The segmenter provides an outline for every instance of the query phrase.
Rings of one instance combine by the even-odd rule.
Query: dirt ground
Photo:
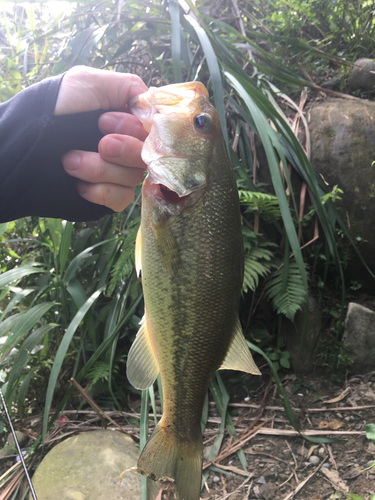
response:
[[[299,500],[347,499],[346,493],[360,495],[353,500],[370,500],[370,495],[375,495],[375,466],[371,468],[375,461],[375,446],[366,437],[365,424],[375,423],[375,372],[362,376],[349,376],[340,384],[331,383],[327,374],[316,374],[303,378],[288,373],[282,380],[294,410],[301,433],[311,438],[336,438],[334,443],[317,443],[306,440],[293,429],[286,415],[274,383],[264,369],[264,375],[246,379],[252,386],[226,383],[231,398],[229,406],[239,441],[234,444],[226,432],[219,456],[210,463],[206,463],[210,448],[217,434],[221,419],[213,401],[209,406],[208,424],[204,436],[204,471],[210,466],[206,483],[201,495],[202,500],[288,500],[292,498]],[[106,420],[98,407],[95,411],[66,411],[48,437],[44,454],[59,441],[75,433],[100,428]],[[131,405],[135,413],[110,412],[106,414],[117,427],[130,434],[134,431],[134,423],[130,427],[125,416],[139,417],[140,399],[134,399]],[[41,426],[42,416],[36,416],[17,423],[16,428],[34,440]],[[234,446],[243,450],[248,464],[245,471],[242,467]],[[173,492],[169,489],[159,493],[157,500],[174,500]],[[1,460],[0,475],[13,466],[14,458],[9,457],[11,461]],[[31,472],[38,463],[29,465]],[[150,432],[153,427],[153,419],[150,419]],[[38,456],[37,462],[43,457]]]
[[[325,444],[310,442],[295,434],[282,407],[280,397],[272,387],[263,413],[254,428],[264,425],[242,446],[248,462],[246,472],[242,469],[237,455],[233,454],[216,464],[217,469],[222,467],[226,473],[210,472],[202,500],[242,500],[246,499],[285,500],[292,498],[297,500],[347,499],[345,495],[339,491],[358,495],[368,500],[371,494],[375,494],[375,467],[363,471],[375,462],[375,446],[366,437],[364,430],[366,424],[375,422],[375,372],[366,376],[352,376],[340,385],[330,383],[324,375],[297,379],[303,389],[292,395],[292,389],[296,383],[296,377],[290,374],[283,380],[299,423],[300,429],[311,437],[323,437],[340,438],[336,442]],[[264,391],[261,387],[252,396],[250,401],[237,402],[238,416],[234,418],[239,436],[260,413],[260,405]],[[210,417],[216,418],[215,409],[211,408]]]

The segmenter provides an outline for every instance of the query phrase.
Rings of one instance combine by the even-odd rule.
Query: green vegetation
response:
[[[4,4],[0,16],[1,47],[0,54],[0,101],[6,100],[28,85],[64,71],[79,63],[114,71],[138,73],[148,86],[200,79],[207,87],[220,116],[230,156],[236,172],[242,211],[245,252],[245,274],[241,315],[246,331],[255,342],[261,337],[263,350],[252,343],[254,350],[263,355],[271,367],[286,406],[288,401],[277,375],[277,368],[289,368],[288,357],[273,325],[257,320],[256,315],[260,301],[267,300],[275,313],[273,323],[277,324],[279,315],[291,319],[304,304],[311,289],[321,294],[330,278],[336,302],[342,300],[338,290],[344,290],[343,268],[345,263],[337,245],[338,230],[346,237],[335,207],[335,200],[344,195],[336,187],[331,193],[312,167],[279,103],[297,98],[317,75],[325,75],[332,66],[344,76],[351,62],[361,56],[374,57],[375,44],[372,2],[361,0],[342,0],[337,2],[292,0],[269,1],[249,0],[207,2],[149,0],[141,2],[73,2],[57,15],[49,10],[49,3]],[[86,224],[31,217],[0,226],[0,379],[6,400],[13,416],[44,412],[43,436],[72,393],[69,378],[85,382],[98,402],[105,408],[126,408],[128,393],[135,390],[125,380],[126,355],[143,313],[141,287],[135,275],[133,249],[139,221],[140,191],[138,187],[135,202],[121,214]],[[229,430],[225,387],[218,375],[210,389]],[[259,161],[260,143],[268,166],[267,178],[260,177]],[[289,404],[287,413],[297,430],[296,420]],[[146,418],[142,425],[141,444],[145,442]],[[306,133],[306,149],[310,151],[308,129],[302,118]],[[149,394],[143,393],[142,406],[147,409]],[[331,367],[339,358],[326,360]],[[51,408],[56,411],[50,420]],[[248,329],[253,320],[256,327]]]

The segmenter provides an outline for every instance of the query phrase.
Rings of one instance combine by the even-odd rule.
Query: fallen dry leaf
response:
[[[348,479],[352,479],[358,477],[361,473],[361,468],[357,465],[353,466],[348,472],[347,471],[343,477],[343,479],[347,480]]]
[[[333,420],[328,422],[324,421],[321,421],[318,426],[321,429],[326,429],[337,430],[341,428],[341,427],[345,427],[347,424],[344,422],[337,419],[333,419]]]
[[[321,471],[326,478],[332,485],[336,490],[346,492],[350,492],[345,480],[340,479],[338,472],[334,470],[323,468],[322,467]]]
[[[350,393],[351,389],[350,387],[347,387],[340,395],[333,399],[327,401],[324,403],[330,403],[328,404],[336,403],[342,400],[343,399]]]

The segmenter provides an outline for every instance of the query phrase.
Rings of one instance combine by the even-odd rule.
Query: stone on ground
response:
[[[120,482],[120,474],[125,470],[131,467],[136,466],[139,454],[139,449],[130,437],[119,432],[103,430],[85,432],[67,439],[55,446],[41,462],[33,477],[33,484],[38,500],[140,500],[140,475],[134,472],[126,472]]]
[[[375,74],[373,73],[375,70],[375,64],[372,59],[364,58],[360,58],[355,62],[352,70],[350,74],[348,83],[352,90],[359,90],[369,91],[374,90],[375,82]]]
[[[375,233],[374,229],[375,211],[375,146],[375,102],[341,99],[327,99],[311,109],[311,119],[309,125],[311,136],[311,161],[316,170],[320,173],[329,184],[331,189],[336,185],[343,190],[342,201],[337,202],[340,215],[353,239],[358,243],[360,251],[371,269],[375,272]],[[352,251],[345,275],[351,279],[363,283],[369,290],[374,291],[375,282]]]
[[[346,353],[353,359],[353,365],[349,368],[356,373],[363,374],[375,370],[375,312],[357,303],[350,303],[345,322],[345,328],[343,341]]]

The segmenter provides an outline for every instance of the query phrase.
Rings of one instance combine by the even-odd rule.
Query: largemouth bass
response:
[[[136,245],[136,268],[141,271],[145,305],[145,315],[140,329],[129,353],[127,365],[127,377],[134,387],[144,390],[153,383],[160,371],[163,390],[164,410],[162,418],[143,450],[138,461],[138,471],[153,479],[169,479],[175,482],[177,500],[200,500],[202,461],[202,438],[200,425],[204,401],[212,374],[218,369],[232,369],[259,374],[244,338],[238,316],[239,301],[243,274],[243,246],[240,222],[240,209],[234,173],[228,157],[217,112],[210,103],[208,93],[203,84],[194,82],[154,88],[132,100],[130,109],[142,122],[149,134],[142,151],[142,158],[148,166],[148,174],[143,184],[141,226]]]

